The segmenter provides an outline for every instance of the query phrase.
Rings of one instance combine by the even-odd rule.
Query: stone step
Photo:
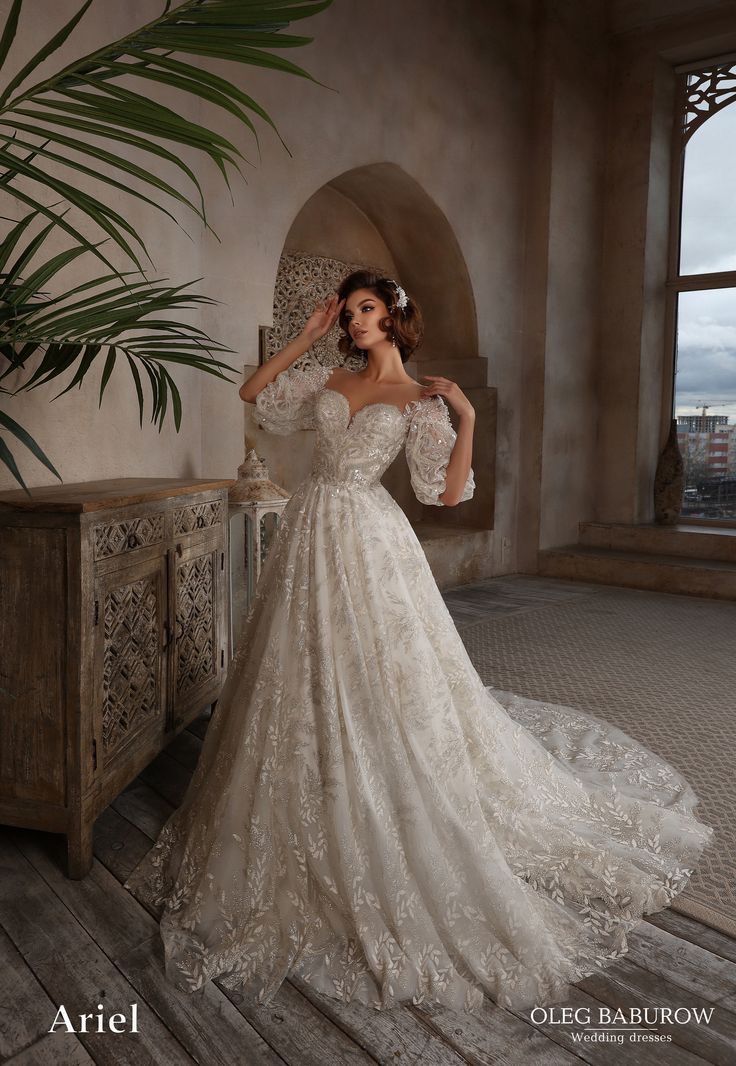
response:
[[[579,526],[579,541],[582,546],[637,552],[681,556],[688,558],[718,560],[736,563],[736,526],[708,526],[692,523],[683,522],[673,526],[664,526],[653,523],[632,524],[593,522],[581,522]]]
[[[420,542],[438,586],[442,590],[493,576],[493,531],[462,527],[446,528],[429,523],[418,522],[413,528]]]
[[[575,544],[540,551],[538,558],[538,575],[607,584],[667,593],[684,594],[736,601],[736,563],[716,559],[686,558],[680,555],[618,550]]]

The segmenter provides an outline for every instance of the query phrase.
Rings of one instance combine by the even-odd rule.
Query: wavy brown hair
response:
[[[407,296],[407,305],[403,308],[397,308],[396,303],[398,295],[391,280],[368,270],[358,270],[346,276],[339,285],[337,293],[340,300],[345,299],[353,292],[360,289],[367,289],[384,302],[390,313],[379,322],[379,327],[391,337],[395,337],[402,361],[406,362],[420,344],[423,337],[424,327],[421,311],[412,297]],[[352,353],[366,355],[354,345],[348,330],[348,324],[343,306],[338,319],[338,324],[343,332],[338,342],[338,350],[344,354]]]

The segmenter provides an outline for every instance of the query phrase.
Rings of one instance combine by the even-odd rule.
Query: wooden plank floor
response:
[[[444,1011],[430,1015],[412,1005],[384,1013],[356,1004],[346,1006],[315,992],[299,980],[287,980],[270,1006],[258,1007],[214,982],[190,996],[167,984],[157,921],[121,885],[181,800],[197,760],[208,719],[205,714],[169,745],[100,817],[95,825],[93,870],[81,883],[63,876],[64,848],[61,836],[0,826],[0,1061],[21,1064],[201,1064],[205,1066],[288,1063],[297,1066],[378,1063],[454,1066],[461,1064],[617,1064],[623,1062],[677,1066],[736,1063],[736,940],[669,910],[644,920],[630,936],[631,951],[621,962],[575,986],[565,1006],[597,1014],[600,1007],[714,1008],[710,1023],[642,1025],[648,1036],[667,1035],[670,1042],[579,1042],[586,1024],[532,1024],[528,1012],[509,1012],[488,1001],[477,1016]],[[73,1019],[83,1013],[130,1013],[130,1004],[138,1003],[138,1034],[47,1032],[62,1002]],[[451,610],[478,618],[485,597],[489,609],[513,609],[513,579],[500,579],[497,603],[491,585],[446,593]],[[527,578],[518,584],[517,609],[525,609],[542,599],[573,595],[592,586]]]

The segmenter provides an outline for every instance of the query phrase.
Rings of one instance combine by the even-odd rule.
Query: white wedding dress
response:
[[[170,816],[154,845],[124,884],[159,913],[168,980],[190,992],[216,977],[227,987],[267,1003],[292,972],[326,995],[385,1008],[404,1002],[474,1011],[486,995],[501,1005],[516,1009],[564,1001],[572,984],[627,952],[626,933],[646,914],[663,909],[686,885],[713,831],[692,813],[698,798],[677,770],[629,736],[590,714],[485,688],[466,651],[409,521],[379,479],[404,445],[413,488],[420,501],[438,505],[455,436],[444,398],[424,396],[405,407],[373,402],[350,417],[348,400],[326,384],[330,367],[285,370],[256,397],[256,419],[265,429],[282,434],[307,427],[317,430],[313,469],[287,503],[183,804]],[[462,499],[475,491],[472,470]]]

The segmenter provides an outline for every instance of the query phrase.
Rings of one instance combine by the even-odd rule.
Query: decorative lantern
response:
[[[230,656],[234,654],[243,621],[252,602],[261,569],[277,531],[281,514],[291,494],[270,480],[265,462],[257,454],[254,449],[248,449],[244,462],[238,468],[236,482],[228,489],[230,534]]]

